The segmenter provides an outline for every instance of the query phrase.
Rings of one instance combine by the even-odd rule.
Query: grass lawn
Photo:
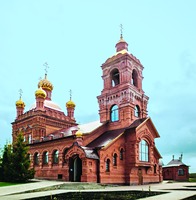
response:
[[[196,182],[196,178],[189,178],[189,182]]]
[[[0,187],[8,186],[15,185],[18,183],[14,183],[4,182],[0,182]]]

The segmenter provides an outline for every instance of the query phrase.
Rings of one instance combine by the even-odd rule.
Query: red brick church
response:
[[[98,98],[100,120],[85,124],[78,125],[74,117],[75,103],[70,99],[66,104],[67,114],[56,104],[52,100],[52,95],[53,87],[52,83],[48,80],[47,73],[43,79],[39,81],[38,88],[35,92],[35,103],[28,111],[24,111],[25,105],[21,98],[16,103],[16,107],[17,115],[15,120],[12,124],[13,130],[13,142],[16,138],[18,133],[22,131],[25,140],[30,146],[29,154],[32,166],[36,171],[35,177],[43,179],[60,179],[65,181],[128,184],[142,184],[162,181],[162,168],[159,164],[159,160],[161,156],[155,145],[155,138],[160,137],[151,119],[147,114],[148,95],[147,97],[142,88],[143,75],[142,77],[143,66],[137,58],[128,52],[128,45],[121,35],[120,39],[116,45],[116,53],[105,61],[101,66],[102,70],[103,88]]]

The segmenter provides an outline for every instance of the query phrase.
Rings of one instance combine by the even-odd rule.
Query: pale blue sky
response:
[[[19,97],[18,89],[22,88],[23,92],[22,98],[26,105],[26,112],[35,101],[34,93],[40,76],[44,77],[44,70],[43,63],[48,62],[50,67],[48,71],[48,79],[53,83],[54,87],[52,99],[66,112],[65,104],[69,99],[69,89],[73,91],[73,100],[77,105],[75,115],[77,122],[83,123],[99,119],[97,97],[103,88],[101,65],[109,57],[115,53],[115,46],[120,36],[119,23],[124,25],[123,35],[129,46],[129,51],[140,60],[144,67],[143,76],[143,89],[150,98],[148,106],[149,115],[152,119],[161,137],[155,141],[166,165],[171,159],[173,154],[178,158],[183,151],[183,161],[190,166],[190,172],[196,172],[196,165],[195,161],[196,153],[195,147],[196,141],[196,109],[195,105],[196,99],[196,28],[195,24],[196,18],[196,1],[186,0],[134,0],[117,1],[113,0],[104,1],[98,0],[74,0],[70,1],[62,0],[0,0],[0,83],[1,87],[0,104],[0,122],[1,126],[0,137],[0,148],[7,142],[11,140],[11,123],[16,118],[15,102]]]

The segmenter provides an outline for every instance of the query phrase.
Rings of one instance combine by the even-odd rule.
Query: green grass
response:
[[[8,186],[15,185],[18,183],[14,183],[4,182],[0,182],[0,187]]]
[[[196,173],[190,173],[189,176],[189,182],[196,182]]]
[[[196,182],[196,178],[189,178],[189,182]]]

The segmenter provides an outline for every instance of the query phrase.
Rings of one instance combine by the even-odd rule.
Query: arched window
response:
[[[141,140],[139,144],[139,160],[141,161],[148,162],[149,160],[149,148],[147,142],[145,140]]]
[[[132,84],[136,87],[138,87],[138,75],[136,70],[134,69],[133,68],[132,75],[131,84]]]
[[[43,164],[48,164],[48,152],[46,150],[43,154]]]
[[[113,166],[117,166],[117,155],[116,152],[113,156]]]
[[[114,87],[120,83],[119,74],[119,73],[118,69],[114,69],[111,73],[111,75],[112,87]]]
[[[37,151],[34,155],[34,165],[39,165],[39,153]]]
[[[68,150],[68,148],[66,148],[65,150],[64,148],[63,155],[63,162],[65,165],[66,161],[65,157]]]
[[[135,117],[140,117],[140,109],[138,105],[136,105],[135,108],[134,113]]]
[[[120,151],[120,160],[123,160],[123,148],[121,148]]]
[[[110,118],[112,122],[120,120],[119,119],[119,115],[118,106],[117,105],[113,105],[111,108]]]
[[[58,150],[55,150],[53,153],[53,164],[58,164],[58,159],[59,161],[58,157],[59,159],[59,154]]]
[[[107,159],[106,162],[106,172],[109,172],[110,170],[110,159]]]

